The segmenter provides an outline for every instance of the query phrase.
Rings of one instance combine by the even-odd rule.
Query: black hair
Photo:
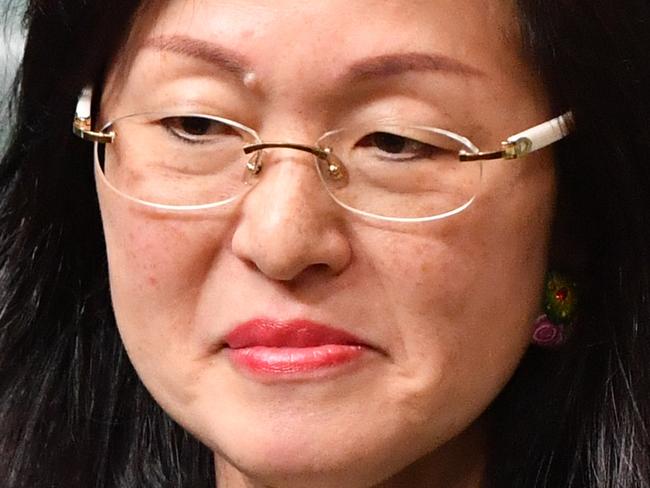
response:
[[[215,487],[212,453],[168,417],[148,394],[134,372],[117,333],[108,291],[106,256],[93,180],[91,146],[73,137],[70,128],[77,96],[85,84],[101,85],[106,70],[138,12],[140,2],[133,0],[30,0],[25,18],[28,36],[15,90],[15,120],[8,149],[0,164],[0,478],[6,488],[72,487],[87,488],[177,487]],[[559,191],[557,231],[577,243],[582,257],[576,271],[584,284],[579,321],[567,345],[554,351],[530,349],[514,377],[489,411],[494,429],[488,473],[492,487],[649,488],[650,482],[650,210],[650,3],[645,0],[518,0],[523,53],[543,79],[556,110],[573,110],[576,132],[556,147]]]
[[[569,343],[556,351],[530,349],[512,380],[493,406],[492,460],[489,465],[493,486],[536,487],[650,487],[650,67],[648,53],[650,46],[650,1],[518,0],[524,51],[544,81],[557,111],[572,110],[575,120],[575,133],[557,146],[558,202],[555,245],[552,258],[577,276],[581,303],[578,320]]]
[[[91,167],[92,154],[86,144],[79,143],[70,132],[76,97],[84,84],[101,81],[108,61],[126,33],[138,8],[138,1],[39,0],[30,2],[25,19],[28,34],[19,79],[15,128],[0,168],[0,477],[6,488],[69,487],[178,487],[215,488],[212,453],[166,416],[143,388],[126,356],[115,326],[108,290],[106,260]]]

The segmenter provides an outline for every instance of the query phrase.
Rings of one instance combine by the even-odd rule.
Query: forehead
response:
[[[291,115],[292,120],[302,113],[303,121],[317,122],[313,108],[307,113],[305,106],[316,107],[326,116],[356,106],[368,106],[375,101],[409,97],[423,102],[415,108],[432,108],[443,114],[479,120],[502,135],[542,121],[548,110],[548,98],[540,80],[522,54],[516,12],[510,0],[311,0],[170,0],[166,2],[148,2],[142,8],[109,76],[102,99],[102,106],[118,114],[146,109],[146,102],[160,106],[151,91],[170,100],[208,98],[224,101],[248,100],[251,94],[266,102],[246,109],[246,113],[261,117],[263,111]],[[222,103],[217,107],[206,107],[210,111],[233,112],[230,117],[241,119],[244,108],[224,107]],[[173,45],[178,38],[200,43]],[[394,104],[392,109],[403,112],[412,108]],[[212,46],[206,52],[200,44]],[[207,78],[212,84],[208,91]]]
[[[265,65],[269,65],[268,74],[280,71],[284,67],[299,64],[304,72],[316,70],[323,72],[365,57],[391,52],[435,52],[466,63],[482,71],[503,69],[520,62],[517,44],[517,24],[512,6],[507,0],[321,0],[314,2],[295,0],[262,1],[258,0],[171,0],[167,2],[152,2],[144,8],[136,24],[137,35],[132,36],[127,47],[134,51],[146,45],[146,39],[163,36],[184,35],[215,42],[237,50],[263,74]]]

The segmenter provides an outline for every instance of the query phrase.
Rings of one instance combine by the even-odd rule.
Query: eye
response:
[[[365,136],[356,143],[358,147],[374,149],[381,154],[382,153],[392,159],[403,160],[429,158],[433,157],[442,150],[436,146],[407,137],[392,133],[386,132],[375,132]],[[395,159],[394,156],[400,156]]]
[[[193,143],[210,142],[214,141],[223,136],[236,136],[237,132],[233,128],[222,122],[207,117],[199,116],[174,116],[161,119],[160,124],[175,136],[187,142]]]

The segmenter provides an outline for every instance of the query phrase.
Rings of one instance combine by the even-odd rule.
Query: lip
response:
[[[294,376],[304,374],[326,374],[357,362],[367,353],[374,349],[359,338],[348,332],[323,324],[304,319],[282,321],[266,318],[257,318],[243,323],[234,328],[225,338],[225,348],[228,352],[228,356],[235,366],[242,368],[247,372],[265,376]]]

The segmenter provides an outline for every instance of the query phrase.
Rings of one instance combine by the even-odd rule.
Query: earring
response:
[[[558,347],[565,343],[571,328],[575,321],[578,303],[575,283],[566,277],[554,272],[549,272],[544,292],[544,313],[537,318],[533,327],[532,343],[542,347]]]

